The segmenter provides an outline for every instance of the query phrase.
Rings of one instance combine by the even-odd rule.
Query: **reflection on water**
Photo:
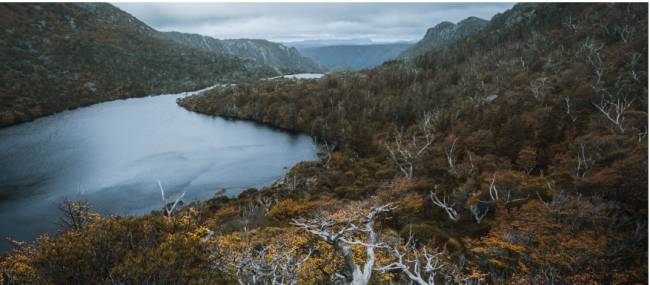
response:
[[[161,199],[156,180],[161,181],[169,198],[186,191],[184,202],[211,198],[218,189],[225,188],[230,196],[235,195],[247,188],[265,185],[280,177],[292,166],[302,160],[315,159],[316,148],[308,136],[291,134],[250,122],[227,120],[189,112],[177,106],[174,101],[185,94],[139,98],[109,102],[58,114],[0,130],[0,238],[0,251],[6,251],[9,245],[3,238],[8,236],[23,240],[33,239],[38,233],[56,231],[57,204],[65,198],[88,200],[99,213],[108,214],[135,215],[161,209]]]

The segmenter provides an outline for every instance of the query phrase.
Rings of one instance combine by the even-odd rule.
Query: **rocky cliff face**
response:
[[[289,48],[281,44],[259,39],[234,39],[222,40],[202,35],[174,32],[161,33],[166,38],[191,47],[212,52],[227,54],[253,60],[262,64],[268,65],[273,67],[281,73],[302,72],[318,72],[322,70],[319,65],[310,59],[302,56],[298,50],[294,48]]]
[[[0,7],[0,126],[10,125],[67,109],[114,99],[178,91],[204,87],[219,82],[224,82],[253,77],[263,77],[277,75],[276,70],[252,60],[243,59],[230,55],[195,49],[161,37],[160,33],[128,14],[109,4],[95,3],[20,4],[2,3]]]
[[[402,58],[411,58],[435,48],[447,46],[458,39],[477,33],[488,25],[489,21],[475,17],[470,17],[455,24],[447,21],[441,23],[432,28],[428,29],[423,39],[418,42],[410,48],[403,52],[400,56]]]

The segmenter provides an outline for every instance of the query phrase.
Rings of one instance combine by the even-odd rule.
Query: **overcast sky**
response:
[[[443,21],[457,22],[470,16],[475,16],[487,19],[512,7],[513,3],[416,3],[412,4],[404,3],[395,4],[387,3],[259,3],[113,3],[118,7],[143,21],[154,28],[163,31],[176,31],[202,34],[222,39],[241,38],[258,38],[276,41],[292,41],[322,39],[336,39],[369,38],[374,41],[383,42],[406,40],[418,40],[423,36],[427,29]]]

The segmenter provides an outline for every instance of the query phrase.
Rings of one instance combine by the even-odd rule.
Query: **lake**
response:
[[[164,187],[169,201],[186,191],[183,202],[210,199],[219,189],[226,188],[226,195],[233,196],[248,188],[266,185],[281,177],[294,165],[303,160],[316,160],[316,147],[309,136],[290,133],[251,122],[229,120],[190,112],[176,105],[176,99],[196,92],[128,99],[102,103],[41,118],[31,122],[0,129],[0,245],[0,252],[8,250],[10,246],[3,238],[8,236],[20,240],[31,240],[42,232],[56,232],[59,213],[57,205],[65,199],[89,201],[95,210],[103,214],[138,215],[163,208],[158,180]]]

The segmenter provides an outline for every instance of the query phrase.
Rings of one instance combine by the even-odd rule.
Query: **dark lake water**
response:
[[[316,159],[316,148],[309,136],[289,133],[250,122],[228,120],[190,112],[176,105],[176,99],[192,93],[179,94],[113,101],[61,113],[16,126],[0,129],[0,240],[0,252],[8,250],[10,244],[3,239],[8,236],[21,240],[30,240],[43,232],[56,232],[59,213],[56,205],[66,198],[86,200],[92,204],[94,210],[104,214],[138,215],[162,208],[161,194],[156,181],[160,180],[168,197],[173,198],[185,191],[184,202],[211,198],[221,187],[226,189],[226,195],[233,196],[250,187],[258,187],[268,184],[281,177],[294,165],[303,160]]]

